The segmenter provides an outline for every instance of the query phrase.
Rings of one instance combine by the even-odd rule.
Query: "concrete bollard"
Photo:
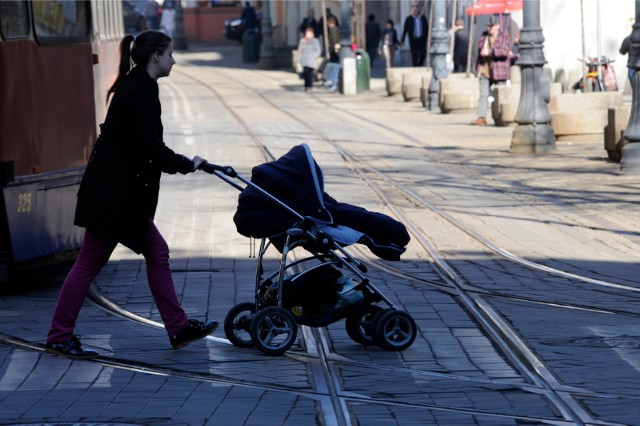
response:
[[[353,95],[357,94],[357,79],[356,58],[354,57],[342,58],[342,67],[341,71],[342,75],[341,82],[341,93],[348,95]]]

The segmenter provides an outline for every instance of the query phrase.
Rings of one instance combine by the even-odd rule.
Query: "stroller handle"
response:
[[[209,163],[202,163],[198,168],[198,169],[210,174],[214,174],[216,171],[221,172],[230,177],[235,178],[237,174],[234,169],[230,166],[222,166]]]

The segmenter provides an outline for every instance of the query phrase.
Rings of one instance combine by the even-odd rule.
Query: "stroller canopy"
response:
[[[261,188],[286,206],[280,205],[251,185],[247,186],[239,195],[237,211],[234,216],[234,222],[239,233],[247,237],[262,238],[270,238],[280,235],[296,224],[301,219],[286,208],[293,210],[302,217],[311,218],[322,230],[335,238],[337,242],[347,245],[356,242],[367,245],[372,252],[383,259],[392,260],[399,260],[411,238],[403,224],[386,215],[348,204],[339,202],[324,192],[323,171],[313,158],[309,147],[305,143],[292,148],[289,152],[277,160],[254,167],[252,171],[251,182]],[[336,235],[347,236],[342,242]]]
[[[322,170],[313,158],[309,147],[305,143],[292,148],[289,152],[275,161],[262,164],[253,168],[251,177],[251,181],[303,217],[311,217],[322,223],[333,224],[332,216],[324,205],[322,194],[324,189],[324,184]],[[263,238],[278,235],[284,232],[300,219],[250,185],[239,194],[238,206],[234,219],[238,232],[246,237]]]

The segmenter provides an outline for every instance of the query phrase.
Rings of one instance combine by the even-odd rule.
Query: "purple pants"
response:
[[[85,233],[84,241],[76,261],[66,278],[61,289],[53,316],[51,327],[47,337],[47,342],[57,343],[67,341],[73,337],[77,318],[92,283],[100,271],[108,261],[118,242],[106,235],[87,229]],[[142,253],[146,262],[148,283],[156,305],[169,335],[175,334],[187,324],[188,319],[177,298],[169,264],[169,247],[150,218],[148,225],[146,246]]]

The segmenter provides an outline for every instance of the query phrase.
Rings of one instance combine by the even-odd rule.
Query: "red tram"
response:
[[[118,73],[118,44],[124,33],[121,1],[105,0],[80,1],[76,0],[1,0],[0,5],[0,283],[7,282],[13,271],[74,258],[81,244],[84,230],[73,226],[76,195],[85,165],[97,135],[98,125],[104,117],[106,109],[106,92]]]

